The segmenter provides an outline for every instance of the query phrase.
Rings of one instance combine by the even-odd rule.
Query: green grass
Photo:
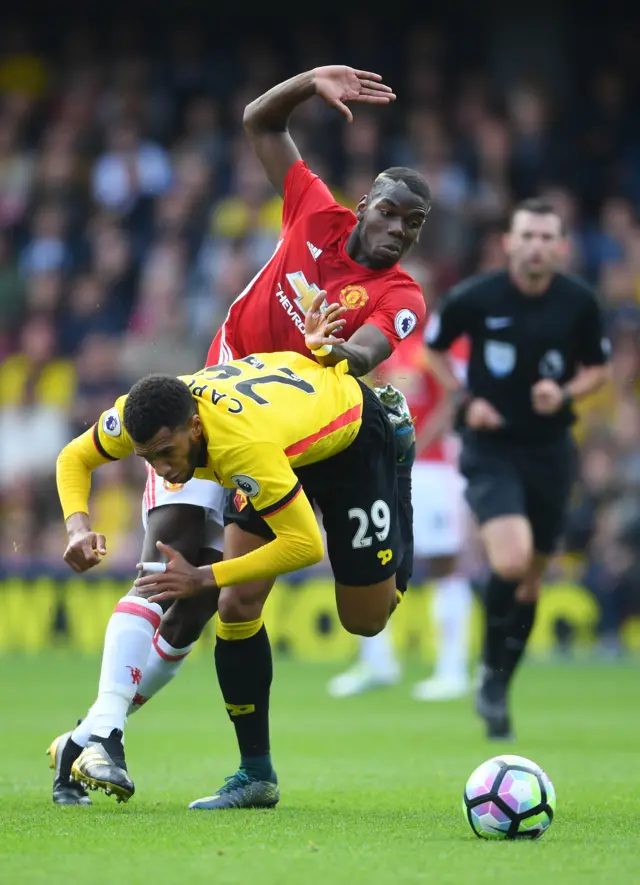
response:
[[[52,806],[45,748],[52,737],[71,726],[92,699],[99,661],[52,653],[43,657],[3,659],[0,665],[0,882],[4,885],[72,883],[146,885],[169,883],[239,883],[253,885],[365,885],[423,882],[522,885],[593,883],[620,885],[640,882],[640,712],[637,669],[630,665],[527,666],[519,677],[514,704],[519,739],[508,750],[535,759],[549,772],[558,793],[558,813],[550,831],[536,843],[487,843],[474,838],[461,812],[460,801],[465,779],[475,766],[501,749],[485,741],[468,701],[422,706],[410,700],[408,679],[402,686],[348,701],[332,701],[323,690],[335,667],[278,662],[273,704],[273,743],[282,792],[281,806],[270,812],[186,812],[188,801],[213,791],[237,763],[231,729],[221,706],[212,663],[206,655],[189,662],[178,680],[130,721],[126,752],[138,792],[126,806],[96,793],[94,808],[59,808]]]

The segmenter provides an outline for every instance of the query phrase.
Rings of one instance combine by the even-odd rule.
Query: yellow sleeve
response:
[[[310,566],[321,560],[324,552],[322,539],[314,512],[283,451],[270,444],[260,444],[254,448],[246,447],[239,452],[234,453],[233,464],[225,474],[223,484],[227,487],[235,486],[249,498],[257,513],[264,518],[276,536],[274,540],[243,556],[217,563],[211,566],[217,586],[222,587],[276,576]]]
[[[113,408],[103,413],[98,421],[93,427],[74,439],[61,451],[56,464],[56,479],[58,492],[65,520],[72,514],[78,512],[88,513],[88,506],[91,483],[91,472],[102,464],[125,457],[133,451],[133,445],[123,426],[122,415],[126,396],[119,398]]]

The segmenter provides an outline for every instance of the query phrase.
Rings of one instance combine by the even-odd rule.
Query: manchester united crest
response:
[[[164,480],[163,484],[165,489],[169,492],[176,492],[184,488],[185,483],[172,483],[166,480]]]
[[[339,302],[349,310],[353,310],[361,308],[367,302],[369,297],[364,287],[356,285],[349,285],[340,291]]]

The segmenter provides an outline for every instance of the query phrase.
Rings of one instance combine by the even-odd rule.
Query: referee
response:
[[[482,677],[476,700],[476,710],[485,721],[489,738],[504,739],[512,737],[507,691],[531,633],[544,570],[561,536],[574,473],[575,450],[569,429],[574,420],[573,402],[599,388],[606,379],[609,347],[603,332],[603,318],[595,292],[583,282],[557,271],[567,245],[560,218],[548,203],[529,198],[515,209],[504,241],[508,269],[467,279],[447,293],[425,332],[431,367],[445,388],[455,397],[462,431],[461,471],[467,480],[466,497],[477,520],[491,570],[485,593],[486,625]],[[455,376],[446,352],[458,337],[467,335],[471,348],[466,388]]]

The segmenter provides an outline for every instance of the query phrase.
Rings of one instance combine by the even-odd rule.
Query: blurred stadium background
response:
[[[271,253],[279,230],[280,205],[248,147],[240,125],[245,103],[282,78],[317,64],[346,63],[381,72],[399,95],[395,106],[382,112],[356,108],[353,126],[312,100],[294,116],[295,137],[308,164],[331,185],[338,199],[353,207],[380,167],[407,164],[426,174],[437,204],[410,266],[433,300],[464,275],[502,266],[501,232],[513,202],[535,194],[546,195],[559,208],[572,240],[567,267],[596,284],[604,300],[613,347],[613,383],[580,407],[580,472],[566,544],[549,579],[533,643],[536,652],[617,657],[640,647],[640,119],[640,24],[595,4],[582,4],[578,21],[567,6],[508,9],[506,5],[436,4],[429,13],[408,3],[390,23],[356,12],[332,20],[327,11],[239,22],[238,12],[196,8],[189,22],[160,16],[155,7],[132,4],[97,11],[88,25],[70,8],[57,9],[54,23],[32,14],[25,22],[4,20],[0,33],[0,624],[0,651],[38,651],[56,645],[97,654],[113,599],[125,590],[141,546],[140,506],[144,472],[134,458],[94,474],[93,525],[108,536],[108,560],[85,580],[73,579],[61,560],[66,538],[55,490],[54,466],[57,453],[138,377],[150,371],[187,372],[200,365],[228,306]],[[268,618],[279,648],[316,661],[345,659],[356,645],[335,623],[330,579],[323,569],[280,584]],[[425,579],[393,620],[396,640],[405,653],[431,658]],[[467,565],[474,576],[481,576],[482,561],[472,551]]]

